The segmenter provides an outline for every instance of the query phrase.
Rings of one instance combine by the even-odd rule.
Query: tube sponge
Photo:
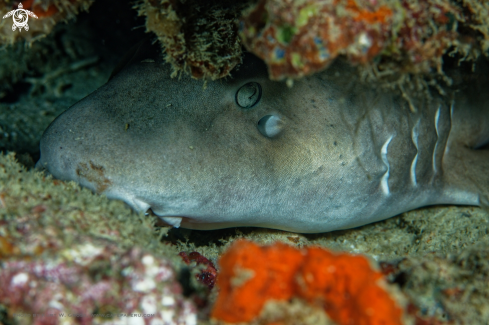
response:
[[[221,269],[217,282],[220,291],[212,313],[212,318],[223,323],[263,323],[263,317],[267,318],[265,323],[295,324],[299,320],[277,314],[275,319],[270,319],[269,315],[264,316],[264,312],[272,305],[300,302],[304,306],[325,312],[330,320],[337,324],[375,324],[392,325],[403,324],[403,309],[391,293],[381,272],[374,269],[366,257],[342,253],[336,253],[317,247],[299,249],[280,243],[269,246],[261,247],[250,241],[237,241],[219,260]]]

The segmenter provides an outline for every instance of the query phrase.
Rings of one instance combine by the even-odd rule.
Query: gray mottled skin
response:
[[[489,150],[473,150],[489,141],[489,97],[487,84],[479,82],[452,94],[445,100],[435,99],[412,114],[403,100],[394,95],[379,93],[355,81],[355,75],[349,68],[339,64],[320,74],[297,81],[291,89],[284,84],[268,80],[264,66],[256,59],[249,57],[232,78],[209,83],[204,91],[201,82],[186,77],[171,79],[168,65],[155,62],[139,61],[118,74],[104,86],[75,105],[56,119],[45,132],[41,141],[41,158],[37,166],[43,166],[58,179],[75,181],[110,198],[121,199],[138,211],[150,209],[168,223],[194,229],[212,229],[234,226],[260,226],[309,233],[349,228],[388,218],[415,208],[436,204],[486,205],[489,191]],[[236,90],[249,81],[260,82],[263,92],[260,102],[251,109],[242,109],[235,103]],[[257,128],[258,121],[265,115],[274,115],[282,120],[283,130],[273,138],[264,137]]]

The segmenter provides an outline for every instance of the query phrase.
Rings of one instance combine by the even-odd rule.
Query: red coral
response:
[[[210,290],[214,287],[217,275],[217,271],[213,263],[205,257],[200,254],[201,253],[196,252],[192,252],[188,255],[184,252],[180,252],[179,255],[186,264],[191,264],[189,263],[194,262],[198,265],[203,265],[207,267],[200,272],[200,273],[196,275],[196,279],[200,282],[206,285]]]

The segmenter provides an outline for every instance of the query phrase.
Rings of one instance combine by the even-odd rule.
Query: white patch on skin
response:
[[[171,272],[168,272],[168,269],[164,267],[160,267],[156,262],[153,256],[147,254],[142,257],[141,261],[145,267],[145,271],[144,278],[137,282],[133,282],[133,290],[141,292],[148,292],[156,287],[156,283],[154,279],[160,274],[161,281],[165,281],[171,276]]]
[[[41,265],[37,264],[39,265],[35,265],[33,270],[36,274],[37,275],[39,276],[42,272],[44,269]]]
[[[127,320],[126,324],[131,325],[145,325],[144,318],[142,317],[133,317],[127,318],[126,316]],[[138,312],[134,312],[132,313],[136,313]]]
[[[386,172],[384,174],[381,179],[381,184],[382,190],[386,195],[390,195],[390,192],[388,182],[390,170],[390,166],[387,157],[387,152],[389,143],[390,143],[394,136],[392,135],[384,144],[381,150],[381,157],[383,162],[387,168]]]
[[[163,296],[161,302],[162,305],[166,307],[169,307],[174,305],[175,304],[175,300],[174,297],[170,296]]]
[[[371,47],[372,43],[371,39],[370,39],[366,33],[361,33],[358,39],[358,44],[359,44],[362,51],[364,53]]]
[[[103,247],[97,247],[90,243],[86,243],[75,247],[64,252],[63,251],[63,255],[79,264],[84,266],[89,264],[93,259],[103,251]]]
[[[185,319],[185,324],[190,325],[196,325],[197,323],[197,318],[195,314],[192,314],[188,315]]]
[[[141,299],[140,306],[143,310],[143,313],[148,314],[155,314],[157,310],[157,306],[156,297],[153,295],[146,295]]]
[[[133,284],[133,286],[132,286],[134,291],[143,292],[148,292],[155,288],[156,287],[156,283],[155,282],[152,278],[148,277],[146,277],[143,279]]]
[[[11,283],[12,286],[23,286],[29,279],[28,274],[26,273],[19,273],[12,278]]]
[[[142,263],[145,265],[153,265],[154,263],[154,257],[150,255],[145,255],[142,259]]]
[[[174,322],[173,320],[174,314],[175,316],[174,310],[164,310],[160,312],[161,316],[162,319],[165,323],[170,324]]]
[[[55,309],[60,310],[64,310],[64,306],[63,305],[59,300],[61,300],[63,299],[63,295],[60,293],[56,293],[53,298],[49,303],[48,306]]]
[[[187,315],[185,318],[185,324],[188,325],[197,325],[197,315],[192,311],[193,309],[192,305],[189,302],[185,301],[184,304],[184,312],[188,314]]]
[[[145,266],[145,276],[148,278],[152,278],[156,277],[160,270],[160,268],[155,264],[155,260],[153,256],[149,255],[145,255],[142,259],[142,262]]]

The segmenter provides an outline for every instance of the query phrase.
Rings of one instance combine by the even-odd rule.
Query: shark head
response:
[[[340,93],[338,87],[325,80],[306,78],[290,88],[284,83],[269,81],[266,66],[256,57],[247,54],[242,65],[227,79],[209,82],[204,89],[202,82],[188,77],[172,78],[169,64],[151,60],[137,60],[113,77],[108,83],[61,114],[46,130],[41,140],[41,157],[37,165],[44,168],[56,178],[74,181],[108,197],[122,200],[138,211],[150,210],[171,225],[199,229],[212,229],[233,226],[257,226],[309,232],[322,231],[316,225],[325,223],[319,218],[328,202],[334,210],[334,201],[350,162],[349,149],[339,149],[350,137],[341,126],[341,115],[332,113],[342,101],[331,99]],[[303,222],[304,206],[310,207],[310,220]],[[343,221],[334,219],[330,228],[341,228]]]

